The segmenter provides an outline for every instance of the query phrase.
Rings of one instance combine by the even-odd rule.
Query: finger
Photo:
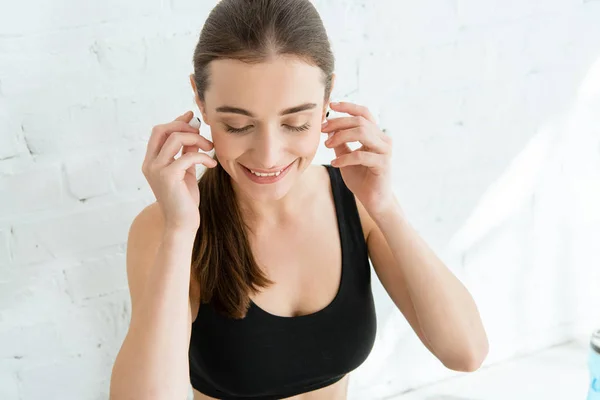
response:
[[[191,133],[179,132],[174,132],[166,141],[155,160],[157,165],[166,165],[170,163],[175,155],[181,150],[183,146],[197,146],[203,150],[208,151],[212,149],[212,143],[202,136]]]
[[[377,135],[372,133],[372,130],[365,129],[364,127],[356,127],[354,128],[341,130],[334,133],[324,144],[328,147],[336,147],[343,143],[354,142],[359,142],[370,151],[381,154],[384,154],[388,152],[388,145]]]
[[[328,119],[325,124],[322,124],[321,129],[322,132],[327,133],[343,129],[348,129],[354,127],[361,126],[369,121],[359,116],[349,116],[347,117],[340,117],[336,118]]]
[[[169,123],[156,125],[153,129],[147,145],[147,156],[151,159],[155,159],[170,134],[177,131],[182,132],[186,132],[199,134],[199,129],[193,127],[186,122],[177,120]]]
[[[186,153],[173,162],[164,169],[166,169],[189,172],[193,168],[193,174],[195,177],[195,167],[197,164],[201,164],[209,168],[215,167],[217,165],[217,161],[205,153]]]
[[[194,116],[189,122],[189,125],[195,128],[199,129],[201,125],[201,121],[198,117]],[[187,153],[190,152],[198,152],[199,148],[198,146],[184,146],[182,151],[182,155]],[[192,175],[195,176],[196,174],[196,170],[194,166],[192,166],[188,168],[187,172]]]
[[[187,111],[187,112],[181,115],[174,119],[174,122],[183,122],[188,124],[198,131],[199,126],[195,126],[193,123],[194,116],[192,111]],[[168,137],[172,132],[167,132],[161,144],[160,145],[162,148],[162,146]],[[185,152],[185,148],[184,146],[184,150]]]
[[[188,153],[198,153],[199,151],[199,147],[197,146],[183,146],[182,152],[181,155],[182,156]],[[188,172],[195,175],[195,168],[196,167],[192,166],[188,168]]]
[[[345,112],[352,115],[357,116],[361,116],[370,121],[376,123],[375,119],[367,107],[359,105],[349,102],[331,102],[329,104],[331,109],[338,112]]]
[[[321,126],[321,132],[328,133],[345,129],[350,129],[356,127],[363,127],[368,130],[372,131],[375,135],[379,137],[385,141],[385,137],[388,137],[377,127],[378,126],[362,116],[353,116],[349,117],[343,117],[339,118],[331,119]]]
[[[366,151],[356,150],[350,153],[339,156],[332,161],[332,165],[339,168],[347,166],[360,165],[372,168],[376,168],[383,167],[384,160],[384,156],[374,153]]]
[[[187,111],[187,112],[177,117],[174,121],[178,121],[189,122],[193,116],[193,112],[191,111]]]
[[[336,155],[336,157],[338,157],[342,155],[347,154],[352,152],[352,150],[346,142],[344,142],[335,147],[333,147],[333,149]]]

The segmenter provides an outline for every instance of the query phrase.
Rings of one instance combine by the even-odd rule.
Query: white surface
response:
[[[481,369],[476,372],[453,378],[417,389],[402,395],[387,397],[386,400],[536,400],[581,400],[585,399],[589,382],[587,364],[588,349],[585,344],[578,342],[572,342],[567,344],[553,347],[529,356],[519,358]]]
[[[394,184],[400,201],[412,222],[430,245],[471,290],[481,310],[491,343],[488,365],[556,344],[600,324],[598,243],[600,237],[598,139],[597,86],[594,79],[583,81],[600,55],[600,1],[427,0],[415,2],[348,0],[316,0],[335,51],[337,79],[332,99],[365,104],[394,139]],[[85,3],[36,1],[12,2],[0,12],[0,400],[106,400],[110,368],[127,329],[130,314],[124,266],[126,234],[132,218],[154,198],[140,170],[151,127],[195,108],[189,81],[192,53],[205,17],[216,2],[183,0]],[[452,376],[417,340],[374,278],[379,324],[376,348],[351,381],[351,396],[358,400],[389,395]],[[314,162],[329,163],[334,152],[321,148]],[[498,380],[501,386],[512,388],[511,381]]]

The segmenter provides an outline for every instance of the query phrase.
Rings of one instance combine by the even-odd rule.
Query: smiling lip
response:
[[[255,172],[262,173],[274,173],[280,171],[281,171],[286,168],[293,163],[293,162],[289,164],[281,167],[268,170],[259,169],[251,168],[244,166],[246,168]]]
[[[283,179],[292,167],[296,160],[288,165],[289,166],[284,167],[278,175],[262,176],[258,176],[253,173],[246,167],[240,164],[245,174],[249,179],[255,183],[260,184],[271,184],[279,181]]]

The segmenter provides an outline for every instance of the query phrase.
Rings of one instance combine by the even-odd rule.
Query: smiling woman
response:
[[[208,171],[202,179],[211,179],[222,171],[227,173],[241,207],[251,210],[253,214],[271,214],[274,202],[278,202],[293,188],[305,169],[310,165],[319,145],[321,133],[319,128],[326,112],[329,94],[333,86],[334,75],[332,71],[327,72],[315,65],[321,64],[332,68],[334,60],[308,63],[292,54],[277,54],[272,51],[262,63],[251,63],[237,59],[220,58],[211,61],[203,68],[210,72],[210,85],[201,90],[203,71],[197,66],[190,78],[192,87],[197,96],[197,103],[205,122],[210,125],[215,149],[215,158],[220,163],[214,171]],[[290,169],[286,170],[285,179],[277,179],[278,185],[256,186],[257,181],[247,174],[248,170],[259,172],[277,172],[290,165]],[[209,192],[200,197],[210,197]],[[227,208],[237,207],[237,203]]]
[[[370,256],[382,283],[424,344],[447,365],[460,370],[477,368],[485,352],[485,337],[472,298],[408,226],[391,192],[390,176],[391,138],[380,132],[368,108],[350,103],[329,103],[334,81],[334,58],[322,20],[309,0],[221,0],[207,18],[194,53],[190,81],[203,121],[211,127],[212,143],[201,135],[201,128],[189,124],[193,116],[189,112],[168,123],[155,126],[150,138],[143,170],[158,200],[137,216],[129,232],[127,263],[132,309],[130,329],[116,361],[111,382],[112,400],[136,398],[170,399],[183,398],[191,381],[195,399],[260,399],[346,400],[349,373],[362,364],[371,352],[376,337],[376,317],[371,285]],[[335,165],[311,165],[324,133],[330,136],[325,145],[335,150]],[[328,108],[352,115],[333,119],[322,125]],[[208,167],[197,182],[195,164]],[[362,146],[354,152],[347,147],[348,142],[359,142]],[[200,152],[214,149],[214,158]]]

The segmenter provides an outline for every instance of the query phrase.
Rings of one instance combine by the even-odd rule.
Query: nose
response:
[[[281,133],[275,128],[267,127],[256,135],[254,149],[256,162],[262,164],[259,168],[270,169],[280,166],[280,162],[284,162],[286,160],[282,160],[282,154],[285,147],[285,144],[282,131]]]

